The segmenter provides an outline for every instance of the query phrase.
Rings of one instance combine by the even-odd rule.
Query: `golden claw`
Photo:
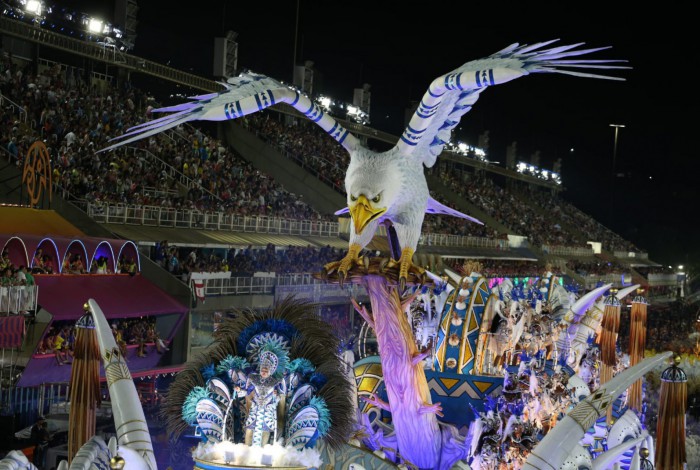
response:
[[[403,292],[408,278],[409,272],[414,274],[417,276],[424,276],[425,270],[419,266],[413,264],[412,259],[414,252],[414,250],[410,248],[403,248],[399,262],[400,266],[399,273],[399,289]]]
[[[341,285],[346,278],[351,267],[361,264],[358,255],[361,250],[361,246],[357,244],[351,244],[345,257],[339,261],[329,263],[324,266],[324,269],[330,274],[337,270],[338,279]]]

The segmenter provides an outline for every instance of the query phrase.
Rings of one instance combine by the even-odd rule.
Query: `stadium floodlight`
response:
[[[88,22],[88,30],[92,33],[101,33],[103,29],[103,23],[102,21],[95,18],[90,18]]]
[[[113,28],[113,31],[116,38],[122,38],[123,34],[121,30],[117,28]]]
[[[35,15],[40,16],[42,12],[42,5],[40,1],[36,0],[28,0],[25,6],[25,11],[29,13],[31,13]]]
[[[523,173],[526,170],[527,166],[524,162],[519,162],[516,168],[519,173]]]
[[[360,111],[360,109],[355,106],[349,105],[347,107],[347,113],[350,115],[358,115]]]
[[[679,265],[678,268],[679,271],[683,271],[684,267],[684,265]]]
[[[548,171],[547,170],[543,170],[541,171],[541,175],[544,179],[548,179],[549,177]]]
[[[468,147],[467,144],[460,142],[458,145],[459,150],[463,152],[467,152],[468,151]]]
[[[529,171],[532,173],[536,173],[536,167],[534,165],[530,165],[529,167]]]
[[[105,23],[102,32],[102,34],[109,34],[112,30],[112,28],[110,24],[109,23]]]
[[[329,109],[331,104],[331,100],[329,97],[321,96],[318,100],[322,107]]]

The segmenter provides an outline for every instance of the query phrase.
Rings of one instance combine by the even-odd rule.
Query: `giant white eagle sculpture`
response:
[[[229,79],[223,92],[192,97],[192,102],[156,109],[155,112],[171,112],[165,116],[131,128],[112,145],[102,150],[108,150],[160,132],[188,121],[199,120],[219,121],[233,119],[257,112],[279,103],[285,103],[295,108],[322,128],[349,152],[350,162],[346,172],[345,185],[348,207],[337,214],[349,211],[351,218],[348,254],[340,261],[326,266],[328,271],[337,269],[341,282],[353,265],[359,261],[359,253],[372,239],[381,222],[390,221],[395,231],[400,250],[399,267],[399,284],[403,286],[411,269],[420,274],[422,269],[412,264],[412,258],[417,246],[425,213],[439,213],[465,218],[477,223],[481,222],[441,204],[430,197],[423,167],[432,167],[462,116],[470,110],[483,90],[491,86],[501,84],[532,73],[557,73],[577,76],[618,80],[625,79],[581,71],[585,69],[620,69],[629,67],[617,65],[624,60],[606,60],[580,59],[579,56],[599,51],[609,47],[577,49],[582,43],[548,48],[556,39],[531,45],[513,44],[485,58],[469,62],[433,80],[397,144],[387,152],[375,152],[365,147],[351,134],[310,99],[299,91],[265,75],[248,73]]]

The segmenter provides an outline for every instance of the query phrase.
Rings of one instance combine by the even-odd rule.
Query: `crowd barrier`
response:
[[[15,314],[26,312],[32,312],[36,310],[39,286],[10,286],[0,287],[0,315]]]

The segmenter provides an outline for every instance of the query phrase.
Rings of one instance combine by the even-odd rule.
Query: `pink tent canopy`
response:
[[[95,299],[107,318],[121,318],[187,312],[189,309],[157,286],[139,274],[133,276],[125,275],[36,275],[35,280],[39,287],[38,304],[52,315],[54,320],[77,320],[83,313],[83,304],[91,298]]]

